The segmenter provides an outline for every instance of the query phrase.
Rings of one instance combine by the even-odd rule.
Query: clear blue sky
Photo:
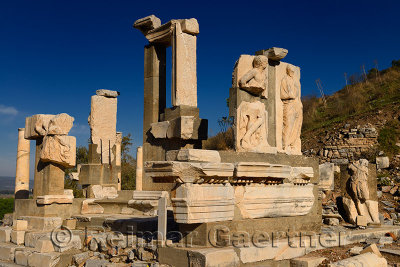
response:
[[[209,119],[210,135],[219,131],[217,120],[228,113],[225,100],[228,96],[233,65],[240,54],[252,54],[256,51],[274,46],[287,48],[290,54],[283,60],[302,67],[302,95],[316,93],[315,79],[320,78],[327,93],[332,93],[344,85],[343,73],[359,73],[361,65],[365,64],[367,69],[372,68],[374,59],[378,61],[380,69],[388,67],[393,59],[400,59],[399,1],[236,1],[126,1],[42,0],[10,1],[0,0],[0,176],[13,176],[15,172],[15,160],[17,144],[17,128],[24,127],[24,117],[39,113],[57,114],[64,112],[75,117],[75,125],[70,134],[77,137],[79,145],[86,145],[89,137],[87,118],[90,111],[90,97],[99,87],[121,91],[118,106],[118,130],[132,134],[135,147],[141,143],[143,107],[143,47],[147,41],[139,31],[131,28],[136,19],[152,14],[158,16],[164,23],[171,19],[196,17],[201,27],[198,37],[198,103],[201,117]],[[32,157],[34,148],[32,143]]]

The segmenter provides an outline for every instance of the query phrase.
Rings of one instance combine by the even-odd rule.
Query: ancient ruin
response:
[[[240,266],[316,266],[326,259],[301,257],[313,251],[365,241],[370,237],[383,238],[389,232],[395,236],[400,233],[400,227],[380,228],[376,184],[376,166],[362,159],[341,167],[341,175],[333,163],[327,162],[319,165],[318,159],[302,155],[300,137],[303,120],[303,109],[301,98],[300,68],[282,61],[288,53],[286,49],[274,47],[258,51],[253,55],[240,55],[233,68],[232,85],[229,91],[229,114],[233,117],[234,149],[222,151],[203,149],[203,141],[208,138],[208,121],[200,118],[197,103],[197,90],[196,49],[200,23],[195,19],[174,19],[162,24],[160,19],[153,15],[136,20],[132,26],[142,32],[148,42],[144,46],[144,86],[143,145],[137,148],[136,190],[121,190],[121,155],[123,135],[117,131],[117,107],[119,92],[100,88],[92,98],[89,118],[90,136],[88,163],[76,165],[76,138],[68,135],[73,125],[74,118],[64,113],[56,115],[38,114],[26,118],[25,129],[19,129],[15,195],[15,209],[8,226],[0,227],[0,259],[25,266],[165,266],[185,267]],[[373,245],[359,251],[358,256],[338,262],[331,266],[349,266],[358,263],[377,263],[369,266],[386,266],[386,261]],[[29,140],[35,140],[35,169],[33,198],[29,200]],[[170,46],[172,54],[171,108],[166,105],[166,51]],[[322,201],[336,197],[333,192],[340,191],[341,212],[322,210]],[[67,169],[75,169],[67,175],[83,190],[83,197],[74,197],[73,191],[63,189]],[[349,222],[349,228],[322,228],[322,222],[331,226],[338,220]],[[375,224],[377,230],[371,232],[364,228]],[[61,231],[65,239],[58,238],[57,231]]]

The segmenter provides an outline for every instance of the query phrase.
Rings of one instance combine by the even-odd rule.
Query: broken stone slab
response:
[[[354,256],[355,255],[360,255],[363,250],[363,247],[356,246],[352,248],[349,250],[350,255]]]
[[[86,260],[90,258],[89,252],[85,252],[77,254],[76,253],[73,257],[73,261],[75,265],[76,264],[78,266],[82,266],[85,262]]]
[[[155,15],[151,15],[137,20],[134,22],[133,27],[139,30],[145,35],[151,30],[153,30],[161,26],[161,20],[157,17]]]
[[[371,253],[373,253],[379,257],[383,257],[382,256],[376,244],[374,243],[370,245],[363,249],[360,254]]]
[[[104,212],[104,208],[100,205],[94,202],[97,199],[87,199],[82,202],[81,214],[103,214]]]
[[[150,131],[154,138],[167,138],[167,132],[170,125],[170,122],[168,121],[163,121],[161,122],[151,123],[151,129]]]
[[[96,90],[96,95],[101,96],[107,97],[114,98],[118,97],[120,94],[120,92],[106,89],[98,89],[100,90]]]
[[[316,267],[320,265],[326,258],[322,257],[302,257],[294,259],[293,259],[290,261],[291,267]]]
[[[11,238],[11,232],[12,228],[10,227],[0,227],[0,242],[10,242]]]
[[[276,61],[279,61],[283,59],[287,55],[288,51],[287,49],[275,47],[273,47],[266,50],[257,51],[256,54],[257,55],[264,55],[268,57],[268,59]]]
[[[112,186],[92,185],[90,186],[89,187],[89,193],[88,197],[98,199],[113,199],[119,196],[116,188]]]
[[[57,264],[60,260],[60,253],[55,252],[45,253],[39,253],[35,252],[28,256],[28,265],[31,267],[45,267],[43,266],[49,267],[53,267],[57,265]]]
[[[392,186],[383,186],[382,188],[382,192],[385,193],[391,192],[390,191],[392,188]]]
[[[388,201],[382,201],[380,202],[387,206],[391,208],[394,208],[395,206],[392,202]]]
[[[380,252],[386,253],[398,256],[400,256],[400,250],[396,249],[380,249]]]
[[[394,195],[398,190],[399,186],[394,186],[389,192],[390,194]]]
[[[355,266],[363,266],[376,267],[380,267],[387,266],[387,262],[386,259],[380,257],[373,253],[366,253],[364,254],[363,254],[346,259],[333,263],[330,264],[331,267]]]
[[[142,206],[146,208],[154,208],[158,206],[158,200],[162,197],[168,198],[169,196],[168,192],[166,191],[133,191],[133,195],[131,200],[128,201],[128,205],[131,206],[137,207],[138,206]]]
[[[332,226],[335,226],[339,225],[339,219],[335,218],[325,218],[324,220],[324,224]]]
[[[43,231],[48,230],[50,231],[61,226],[62,224],[62,218],[60,217],[52,217],[32,216],[21,216],[21,218],[28,221],[28,230]]]
[[[105,267],[109,266],[110,262],[106,260],[100,259],[88,259],[85,264],[85,267]]]
[[[182,149],[180,150],[173,150],[167,151],[166,156],[166,160],[169,161],[174,161],[195,162],[208,162],[219,163],[221,162],[221,158],[218,151],[214,150],[194,149]]]
[[[32,232],[26,232],[25,237],[25,247],[35,248],[38,241],[39,240],[43,239],[47,239],[50,240],[51,232],[49,231],[36,231]]]
[[[390,164],[389,159],[388,157],[377,157],[376,160],[377,169],[383,169],[388,168]]]
[[[43,162],[51,162],[59,164],[67,168],[75,167],[76,163],[76,138],[72,136],[68,136],[64,135],[60,136],[56,135],[57,136],[45,136],[43,140],[43,147],[41,151],[40,158]]]
[[[144,167],[146,174],[154,179],[169,180],[176,181],[180,183],[194,183],[196,182],[201,183],[205,181],[205,179],[213,179],[213,181],[219,180],[223,182],[227,181],[227,178],[233,176],[234,166],[232,163],[204,163],[190,162],[168,161],[148,161],[144,163]]]
[[[49,205],[54,203],[61,204],[72,204],[74,197],[70,195],[46,195],[42,196],[38,196],[36,202],[40,205]]]
[[[334,188],[334,166],[336,166],[332,163],[324,163],[319,165],[319,174],[320,178],[319,185],[320,190],[327,191],[327,190],[331,190],[331,192]]]
[[[17,245],[22,245],[24,244],[25,236],[25,231],[20,231],[12,230],[11,233],[11,242]]]
[[[57,252],[63,253],[64,252],[74,248],[77,249],[81,249],[82,247],[82,242],[80,236],[76,235],[71,235],[73,236],[69,238],[71,239],[67,239],[65,243],[64,242],[56,243],[54,247],[54,250]]]
[[[65,113],[61,113],[51,118],[49,122],[48,129],[46,133],[48,135],[67,135],[73,126],[74,118],[69,115]]]

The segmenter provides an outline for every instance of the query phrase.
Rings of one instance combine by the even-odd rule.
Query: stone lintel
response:
[[[38,196],[36,202],[40,205],[47,205],[55,203],[60,204],[72,204],[73,200],[74,197],[70,195],[45,195],[43,196]]]

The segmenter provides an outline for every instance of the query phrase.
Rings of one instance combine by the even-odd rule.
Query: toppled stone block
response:
[[[329,190],[333,190],[334,188],[334,166],[336,166],[332,163],[325,163],[320,165],[319,166],[319,173],[320,177],[319,186],[320,190],[326,191]]]
[[[40,157],[42,161],[47,162],[53,162],[61,165],[67,168],[74,167],[76,163],[76,138],[72,136],[68,136],[64,135],[60,136],[56,135],[57,136],[46,136],[43,141],[43,146]]]
[[[367,217],[365,216],[358,215],[356,218],[356,225],[359,226],[366,227],[368,222],[367,221]]]
[[[25,231],[18,231],[12,230],[11,233],[11,242],[18,245],[22,245],[24,244],[25,236]]]
[[[378,257],[376,254],[372,253],[367,253],[363,254],[346,259],[333,263],[331,263],[331,267],[355,266],[363,266],[376,267],[380,267],[387,266],[387,262],[386,259]]]
[[[294,267],[316,267],[320,265],[326,258],[322,257],[303,257],[299,258],[293,259],[290,261],[291,265],[289,266]]]
[[[103,89],[98,89],[100,90],[96,90],[96,95],[101,96],[109,97],[111,98],[115,98],[119,96],[120,94],[120,92],[111,90]]]
[[[349,250],[350,255],[360,255],[363,250],[363,247],[360,247],[356,246],[352,248]]]
[[[0,242],[10,242],[11,238],[11,230],[13,230],[9,227],[0,227]]]
[[[377,157],[376,160],[376,164],[378,169],[383,169],[388,168],[390,164],[389,159],[388,157]]]
[[[166,160],[169,161],[175,161],[196,162],[212,162],[217,163],[221,162],[221,158],[218,151],[214,150],[192,149],[182,149],[180,150],[175,150],[167,151],[166,156]]]
[[[287,55],[288,51],[287,49],[275,47],[273,47],[266,50],[257,51],[256,54],[257,55],[264,55],[268,57],[268,59],[276,61],[279,61],[283,59]]]
[[[57,264],[60,260],[60,253],[53,252],[47,253],[39,253],[35,252],[28,256],[28,265],[31,267],[53,267],[57,265]]]
[[[12,229],[16,231],[26,231],[28,228],[28,221],[24,220],[14,220]]]
[[[370,245],[365,248],[361,251],[361,254],[369,253],[373,253],[379,257],[383,257],[382,256],[376,244],[374,243]]]

